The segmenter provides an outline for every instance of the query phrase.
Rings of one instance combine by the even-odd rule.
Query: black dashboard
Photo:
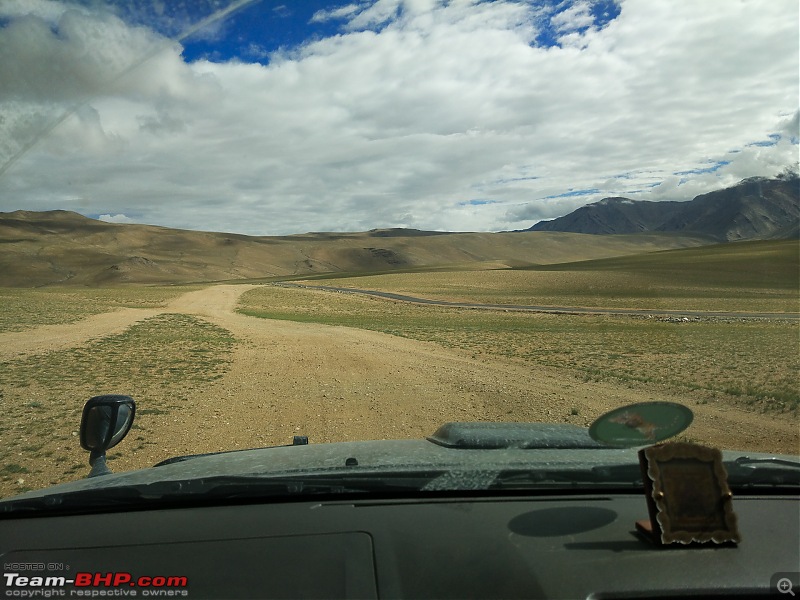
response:
[[[635,532],[634,522],[648,515],[642,492],[626,494],[431,497],[427,499],[334,499],[10,519],[0,520],[0,553],[3,563],[2,597],[57,597],[320,598],[650,598],[754,596],[783,598],[775,582],[787,579],[796,586],[800,560],[800,505],[796,496],[736,496],[734,500],[742,541],[737,545],[655,546]]]

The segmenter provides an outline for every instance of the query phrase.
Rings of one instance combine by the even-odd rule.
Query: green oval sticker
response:
[[[668,402],[647,402],[624,406],[606,413],[594,421],[589,429],[589,434],[594,440],[608,445],[628,447],[648,445],[667,439],[685,430],[693,421],[693,414],[690,409],[680,404]]]

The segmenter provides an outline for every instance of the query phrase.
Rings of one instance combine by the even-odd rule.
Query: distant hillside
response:
[[[654,233],[625,236],[601,237],[567,233],[529,232],[490,233],[446,233],[399,229],[377,230],[361,233],[315,233],[277,237],[255,237],[235,234],[189,231],[142,225],[105,223],[68,211],[0,213],[0,287],[33,287],[64,284],[90,286],[142,283],[177,283],[315,275],[325,273],[349,273],[440,268],[482,269],[526,266],[628,255],[674,248],[693,247],[714,242],[707,236]]]
[[[675,232],[708,235],[719,241],[797,238],[800,219],[800,178],[775,179],[751,178],[744,180],[735,186],[698,196],[687,202],[659,202],[637,201],[619,197],[607,198],[580,208],[569,214],[556,219],[537,223],[528,231],[552,231],[594,234],[625,234],[645,232]]]

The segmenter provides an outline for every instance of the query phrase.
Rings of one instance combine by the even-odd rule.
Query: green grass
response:
[[[120,308],[156,308],[165,306],[169,301],[186,292],[201,288],[184,286],[180,287],[133,286],[114,288],[46,288],[34,289],[12,288],[0,288],[0,332],[21,331],[41,325],[72,323],[93,315]]]
[[[0,468],[0,476],[21,474],[29,472],[27,468],[15,463],[10,463],[12,464],[7,464]]]

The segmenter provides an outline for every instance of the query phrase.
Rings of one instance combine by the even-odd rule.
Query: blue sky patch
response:
[[[773,146],[777,144],[781,139],[783,137],[779,134],[771,134],[766,137],[770,138],[767,140],[752,142],[746,146],[766,147]]]
[[[592,2],[587,17],[592,17],[590,24],[588,18],[582,20],[586,23],[574,28],[565,28],[564,22],[575,5],[572,1],[549,2],[541,3],[548,7],[547,16],[537,23],[539,30],[534,45],[540,47],[562,47],[558,39],[562,36],[569,33],[585,34],[591,27],[598,30],[605,28],[608,24],[619,16],[621,11],[620,7],[615,0],[597,0]]]
[[[351,0],[306,0],[300,2],[285,0],[195,0],[186,3],[136,2],[117,0],[113,3],[115,12],[128,23],[152,27],[165,36],[175,38],[185,33],[189,28],[216,13],[232,6],[241,5],[236,11],[184,40],[184,58],[188,63],[202,59],[220,62],[236,59],[267,64],[271,53],[281,49],[290,50],[310,41],[335,35],[341,33],[342,19],[332,17],[325,19],[312,19],[316,13],[330,12],[358,3]],[[587,4],[587,9],[575,8],[582,6],[566,0],[545,0],[541,2],[530,2],[534,7],[542,9],[542,16],[536,24],[538,34],[533,45],[540,47],[560,47],[559,37],[571,33],[585,34],[589,29],[601,30],[620,15],[620,7],[615,0],[595,0]],[[396,13],[380,23],[370,25],[370,29],[379,31],[395,19],[402,16],[402,4]],[[82,4],[91,4],[92,0],[82,0]],[[364,7],[371,3],[360,3]]]
[[[459,201],[458,206],[478,206],[491,204],[495,204],[498,202],[494,200],[482,199],[471,199],[471,200],[460,202]]]
[[[226,19],[220,36],[216,36],[213,31],[201,31],[184,41],[183,57],[188,62],[204,59],[222,63],[236,58],[248,62],[268,63],[270,54],[278,50],[291,50],[309,41],[335,35],[339,29],[337,22],[312,22],[313,15],[322,9],[331,8],[332,2],[323,0],[309,0],[302,2],[283,2],[272,0],[260,0],[245,6]],[[347,5],[346,1],[336,5]]]
[[[715,172],[724,166],[730,164],[730,161],[718,161],[709,167],[693,169],[683,171],[679,171],[672,173],[675,175],[689,175],[711,173]]]
[[[601,190],[597,188],[591,188],[593,189],[570,190],[567,192],[560,194],[547,196],[543,199],[551,199],[569,197],[573,197],[590,195],[600,193]]]

